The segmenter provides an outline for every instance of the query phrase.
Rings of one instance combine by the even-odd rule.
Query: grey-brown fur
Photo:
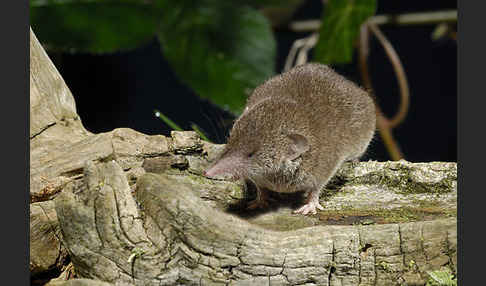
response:
[[[223,155],[205,174],[210,176],[227,174],[233,178],[244,178],[254,182],[258,190],[258,196],[252,207],[265,205],[264,189],[280,192],[308,191],[307,204],[295,212],[306,214],[322,208],[318,203],[319,192],[327,183],[344,161],[359,158],[365,151],[374,134],[376,121],[374,103],[368,94],[350,81],[339,75],[327,66],[319,64],[306,64],[274,77],[255,89],[248,101],[244,112],[235,122]]]

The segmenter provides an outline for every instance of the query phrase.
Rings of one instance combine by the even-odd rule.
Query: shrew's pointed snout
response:
[[[216,164],[211,167],[203,171],[203,175],[210,178],[215,176],[221,173],[219,170],[220,168],[217,166],[220,164]]]
[[[236,179],[237,177],[237,166],[238,168],[237,160],[231,157],[226,157],[221,159],[202,173],[205,177],[211,178],[228,179]]]
[[[209,169],[206,170],[204,170],[202,174],[203,174],[203,176],[207,177],[211,177],[212,175],[212,173],[207,171],[209,171]]]

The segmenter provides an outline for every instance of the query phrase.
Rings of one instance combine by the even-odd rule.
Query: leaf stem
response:
[[[155,116],[160,119],[171,128],[174,130],[179,131],[183,131],[183,129],[158,110],[155,109],[154,112]]]
[[[193,123],[192,122],[191,127],[195,132],[199,134],[200,137],[204,140],[208,142],[212,142],[211,141],[205,134],[197,124]]]

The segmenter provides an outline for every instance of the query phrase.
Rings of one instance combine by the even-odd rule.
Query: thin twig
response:
[[[418,25],[435,24],[445,22],[457,22],[457,10],[445,10],[443,11],[424,12],[416,13],[410,13],[398,15],[377,15],[370,18],[368,22],[378,25],[396,25],[400,26],[411,25]],[[289,24],[289,29],[295,32],[309,32],[316,31],[320,28],[321,20],[305,20],[303,21],[294,21]]]
[[[296,65],[302,64],[307,62],[307,54],[310,49],[314,47],[317,42],[318,37],[318,33],[314,33],[309,36],[297,40],[293,43],[285,62],[284,71],[290,70],[294,65],[294,60],[297,55]]]
[[[444,10],[442,11],[422,12],[414,13],[410,13],[398,15],[377,15],[371,18],[370,21],[372,24],[379,25],[385,25],[387,24],[404,26],[407,25],[417,25],[434,24],[442,22],[457,22],[457,10]]]
[[[369,51],[369,33],[368,26],[364,23],[361,27],[359,38],[358,53],[358,62],[362,79],[363,84],[373,98],[375,102],[375,106],[377,118],[377,127],[382,138],[384,144],[392,160],[399,160],[404,158],[404,156],[395,140],[391,131],[392,129],[389,125],[388,120],[383,114],[379,106],[376,98],[373,91],[372,84],[368,68],[367,62]]]
[[[367,59],[369,54],[369,30],[367,25],[363,24],[360,28],[359,38],[358,53],[358,62],[364,88],[371,94],[374,94],[370,77],[367,63]]]
[[[457,41],[457,32],[453,30],[452,29],[449,33],[449,35],[453,40]]]
[[[314,48],[314,47],[317,43],[319,37],[319,33],[313,33],[308,39],[305,44],[300,50],[297,56],[295,65],[301,65],[307,63],[308,59],[308,54],[310,49]]]
[[[409,91],[408,82],[403,66],[397,53],[391,44],[386,38],[377,25],[371,23],[367,23],[367,25],[376,38],[377,38],[383,47],[393,67],[398,81],[400,92],[400,98],[401,98],[398,112],[389,120],[388,125],[393,128],[400,124],[405,118],[408,112],[409,104]]]
[[[389,127],[387,123],[388,120],[380,113],[378,113],[377,116],[377,123],[379,130],[380,134],[390,156],[392,160],[396,161],[402,159],[404,159],[404,156],[400,149],[400,148],[398,144],[394,138],[392,132],[392,128]]]

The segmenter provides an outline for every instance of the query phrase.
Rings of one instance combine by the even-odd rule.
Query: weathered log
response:
[[[101,162],[115,158],[125,169],[132,182],[139,176],[137,172],[144,171],[141,167],[144,157],[151,157],[169,152],[168,140],[163,136],[148,136],[129,129],[120,129],[101,134],[92,134],[85,129],[77,114],[74,98],[57,70],[47,55],[31,29],[30,31],[30,199],[31,203],[30,208],[30,267],[31,275],[35,276],[50,271],[54,273],[59,272],[66,260],[66,251],[59,240],[59,227],[53,204],[49,200],[55,197],[64,187],[68,182],[80,180],[82,176],[82,169],[85,161],[90,160]],[[178,143],[169,142],[176,148]]]
[[[161,174],[148,173],[139,178],[134,199],[124,173],[116,161],[101,164],[87,163],[83,184],[70,183],[55,201],[65,243],[77,272],[82,277],[94,278],[115,284],[150,285],[198,284],[205,285],[221,284],[238,285],[335,285],[389,285],[399,283],[423,283],[426,278],[425,271],[438,268],[445,265],[455,268],[456,238],[456,223],[455,218],[397,224],[340,226],[322,226],[304,227],[300,225],[284,231],[276,231],[251,222],[243,217],[220,210],[200,197],[208,194],[204,187],[215,183],[200,177],[201,184],[184,174],[175,172],[165,172]],[[302,218],[291,214],[289,209],[280,210],[281,221],[285,221],[284,216]],[[226,189],[228,194],[234,191]]]

